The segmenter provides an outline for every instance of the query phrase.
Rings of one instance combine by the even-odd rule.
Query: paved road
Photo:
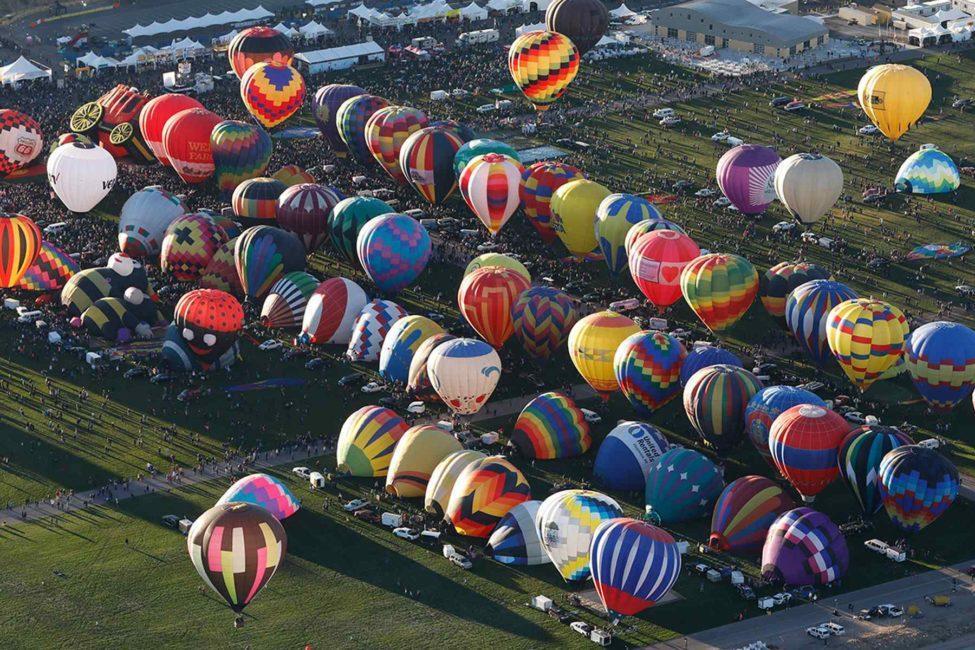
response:
[[[903,578],[841,595],[838,599],[826,598],[817,603],[794,607],[771,614],[715,628],[653,646],[654,650],[675,649],[701,650],[715,648],[739,648],[756,641],[788,649],[821,647],[824,643],[805,634],[807,628],[834,619],[846,628],[846,636],[831,638],[829,645],[854,645],[873,647],[926,647],[930,641],[940,641],[941,637],[951,639],[944,648],[975,648],[975,635],[966,634],[956,639],[950,630],[975,625],[975,586],[963,572],[974,563],[974,559],[943,569]],[[926,615],[917,619],[861,621],[854,620],[847,609],[847,603],[853,603],[854,612],[887,602],[906,608],[910,604],[917,604]],[[924,595],[951,594],[953,603],[952,608],[936,608],[924,602]],[[958,579],[958,591],[952,594],[952,578]],[[832,617],[834,605],[840,611],[841,617]],[[961,638],[968,638],[970,643],[957,645]]]

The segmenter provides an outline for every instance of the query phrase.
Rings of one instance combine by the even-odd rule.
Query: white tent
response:
[[[334,31],[314,21],[310,21],[310,22],[300,27],[298,30],[303,37],[308,38],[315,38],[328,35],[333,35]]]
[[[88,52],[87,54],[77,59],[76,65],[99,69],[110,67],[116,67],[120,64],[118,61],[109,57],[104,57],[97,55],[93,52]]]
[[[202,16],[182,18],[182,19],[173,18],[163,22],[154,22],[146,26],[138,24],[122,32],[133,38],[216,27],[217,26],[255,22],[272,18],[274,14],[261,6],[251,9],[241,9],[234,11],[225,11],[218,14],[208,13]]]
[[[229,43],[239,34],[238,30],[234,29],[227,33],[220,36],[214,37],[211,41],[212,44],[225,44]]]
[[[0,68],[0,81],[3,85],[16,84],[22,81],[44,78],[51,80],[51,69],[34,63],[22,56],[14,62]]]
[[[623,3],[617,8],[609,12],[610,16],[617,19],[623,19],[632,16],[636,13],[631,10]]]
[[[534,31],[545,30],[546,28],[545,23],[537,23],[539,24],[522,25],[516,28],[515,32],[516,36],[520,36],[525,33]]]
[[[166,49],[177,57],[192,57],[201,54],[206,51],[206,47],[199,42],[187,37],[180,40],[173,40],[170,46]]]
[[[511,8],[521,5],[521,0],[489,0],[487,7],[492,10],[500,12],[506,12]]]
[[[361,20],[368,20],[378,13],[374,10],[365,6],[364,3],[362,3],[349,11],[347,15],[355,17]]]
[[[299,31],[280,22],[272,28],[276,30],[289,37],[295,37],[299,35]]]
[[[119,67],[133,67],[148,64],[154,62],[156,56],[160,50],[147,46],[135,49],[129,56],[119,61]]]
[[[333,4],[339,4],[345,1],[343,0],[305,0],[305,4],[309,5],[316,8]]]
[[[459,10],[460,16],[464,19],[473,21],[486,19],[488,16],[488,9],[481,7],[472,1],[468,6],[464,7]]]
[[[622,45],[619,41],[607,35],[605,35],[595,44],[594,48],[600,48],[616,46]]]

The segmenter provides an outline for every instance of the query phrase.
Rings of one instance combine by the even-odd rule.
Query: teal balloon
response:
[[[462,171],[467,164],[475,157],[489,153],[497,153],[508,156],[521,163],[520,157],[516,150],[505,143],[495,140],[482,138],[471,140],[460,147],[454,157],[453,166],[455,175],[459,178]]]
[[[332,242],[338,252],[347,260],[359,266],[356,244],[359,232],[366,223],[381,215],[394,212],[393,208],[383,201],[370,197],[352,197],[341,200],[333,209],[329,216],[329,226]]]

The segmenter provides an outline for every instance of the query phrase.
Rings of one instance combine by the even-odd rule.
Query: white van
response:
[[[430,93],[429,97],[431,101],[445,101],[449,98],[449,94],[444,90],[435,90]]]
[[[23,311],[17,319],[19,323],[32,323],[42,316],[42,312],[38,310],[32,310],[28,311]]]
[[[641,302],[635,298],[628,299],[616,301],[609,304],[609,309],[621,313],[623,313],[637,309],[641,306]]]
[[[385,512],[381,514],[381,524],[389,528],[395,528],[402,527],[405,519],[405,515],[398,513]]]
[[[46,226],[43,230],[44,235],[56,234],[62,231],[68,227],[68,222],[57,222]]]
[[[484,104],[476,108],[476,112],[480,114],[484,114],[496,111],[496,106],[493,104]]]
[[[441,420],[436,423],[436,426],[441,429],[448,432],[454,432],[454,426],[453,422],[445,420]]]
[[[415,401],[410,403],[407,407],[407,412],[412,414],[419,415],[423,414],[425,411],[425,403],[422,401]]]
[[[309,474],[309,482],[312,489],[321,488],[325,488],[325,479],[323,475],[319,472],[314,472],[314,471]]]
[[[601,422],[601,418],[598,414],[591,410],[583,408],[580,408],[586,422],[594,424]]]

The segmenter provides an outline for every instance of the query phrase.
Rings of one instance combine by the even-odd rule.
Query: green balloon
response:
[[[453,165],[455,174],[458,178],[466,165],[475,157],[489,153],[497,153],[509,156],[515,160],[521,162],[520,158],[516,150],[505,143],[490,139],[475,139],[464,144],[457,152],[454,157]]]
[[[366,223],[381,215],[396,212],[393,208],[383,201],[372,197],[357,197],[345,198],[335,206],[329,216],[329,226],[332,242],[335,247],[344,257],[355,265],[359,265],[356,244],[359,232]]]

